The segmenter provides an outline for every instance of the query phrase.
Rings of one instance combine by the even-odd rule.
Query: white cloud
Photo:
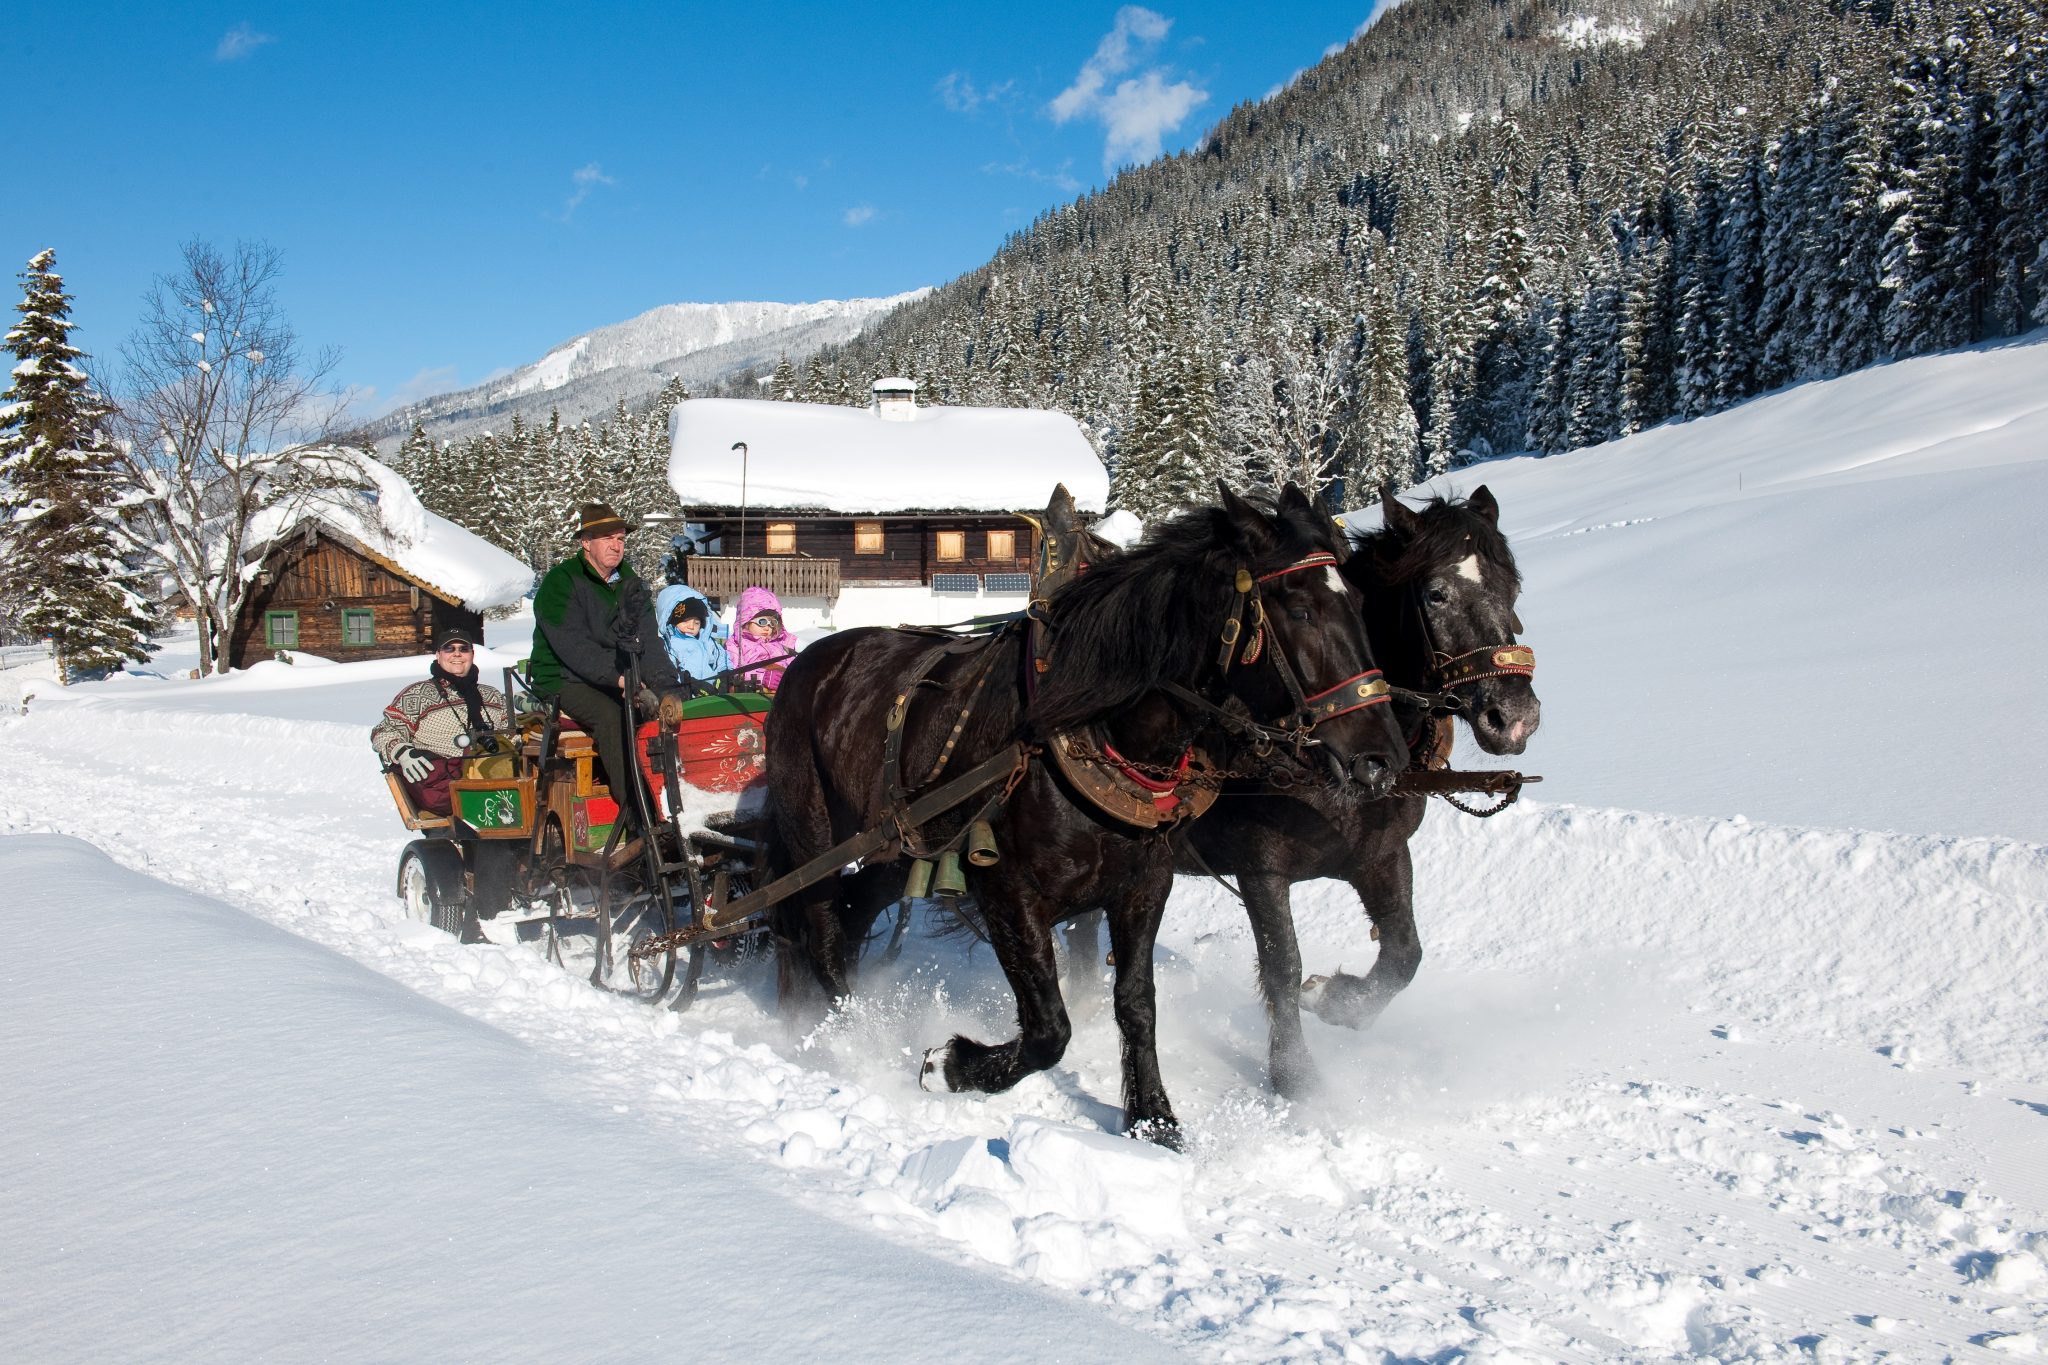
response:
[[[935,89],[944,105],[954,112],[972,112],[982,101],[982,96],[970,78],[963,73],[955,71],[948,74],[937,83]]]
[[[248,57],[260,47],[274,41],[275,36],[255,31],[248,22],[238,24],[221,38],[216,48],[215,59],[219,61],[233,61]]]
[[[1104,169],[1159,155],[1165,135],[1175,129],[1208,98],[1208,92],[1183,79],[1174,79],[1171,67],[1150,65],[1131,78],[1110,82],[1146,62],[1173,25],[1171,20],[1142,6],[1126,5],[1118,11],[1114,25],[1070,85],[1047,105],[1047,113],[1058,124],[1089,117],[1101,123],[1105,132]]]
[[[1103,88],[1110,78],[1130,69],[1138,61],[1132,50],[1134,40],[1148,50],[1162,40],[1170,29],[1172,21],[1142,6],[1126,5],[1118,11],[1112,31],[1101,39],[1094,54],[1083,66],[1074,83],[1055,97],[1048,107],[1055,122],[1063,123],[1094,112]]]
[[[842,217],[844,225],[850,228],[858,228],[873,220],[878,212],[870,205],[862,204],[846,209]]]
[[[567,200],[560,216],[565,223],[597,185],[613,186],[617,183],[615,178],[607,175],[602,171],[600,163],[593,161],[572,173],[573,192]]]
[[[983,88],[976,85],[970,76],[963,72],[955,71],[949,73],[934,85],[935,91],[946,108],[957,113],[973,113],[983,105],[1001,101],[1014,90],[1016,83],[1013,79]]]
[[[1179,126],[1191,112],[1206,100],[1208,93],[1182,80],[1168,83],[1160,70],[1148,70],[1138,78],[1121,82],[1114,93],[1102,102],[1101,116],[1106,128],[1104,167],[1150,160],[1160,154],[1164,135]]]

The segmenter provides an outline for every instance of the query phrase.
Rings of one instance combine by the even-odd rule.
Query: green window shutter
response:
[[[298,613],[294,611],[274,611],[265,613],[266,645],[276,649],[294,649],[298,647]]]
[[[348,609],[343,611],[343,645],[348,646],[369,646],[375,643],[375,630],[374,611],[369,609]]]

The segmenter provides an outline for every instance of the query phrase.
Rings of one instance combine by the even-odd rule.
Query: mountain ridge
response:
[[[531,422],[545,421],[552,412],[569,424],[603,416],[621,403],[637,406],[677,377],[694,388],[709,387],[786,354],[795,362],[826,346],[850,341],[875,319],[931,293],[924,287],[889,296],[788,303],[746,301],[664,303],[626,320],[582,332],[550,348],[542,357],[475,385],[410,402],[365,424],[364,431],[381,449],[395,444],[417,425],[434,441],[457,439],[508,424],[516,414]]]

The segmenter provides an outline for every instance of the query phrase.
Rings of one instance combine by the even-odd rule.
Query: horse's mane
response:
[[[1051,663],[1027,712],[1028,729],[1040,736],[1054,734],[1113,715],[1165,681],[1197,685],[1205,667],[1214,657],[1236,570],[1284,553],[1291,560],[1316,549],[1337,550],[1329,519],[1285,508],[1275,511],[1261,504],[1270,529],[1251,533],[1223,507],[1195,508],[1152,527],[1138,546],[1098,561],[1055,593],[1050,605],[1055,632]]]
[[[1506,538],[1494,523],[1471,508],[1464,500],[1437,496],[1413,512],[1421,521],[1420,529],[1412,533],[1393,524],[1353,536],[1353,547],[1381,583],[1393,586],[1419,579],[1434,567],[1475,553],[1519,586],[1522,580]]]

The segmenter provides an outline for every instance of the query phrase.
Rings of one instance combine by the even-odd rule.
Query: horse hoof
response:
[[[1178,1120],[1169,1116],[1164,1118],[1145,1119],[1130,1125],[1126,1131],[1127,1136],[1151,1142],[1168,1150],[1178,1153],[1185,1151],[1185,1137]]]
[[[1340,971],[1330,976],[1311,976],[1304,981],[1300,997],[1301,1007],[1327,1024],[1355,1029],[1363,1029],[1378,1011],[1368,1010],[1369,994],[1364,979]]]
[[[1320,1016],[1332,977],[1318,974],[1305,978],[1301,985],[1300,998],[1301,1007]]]
[[[946,1076],[946,1066],[951,1054],[951,1048],[949,1044],[928,1049],[924,1054],[918,1078],[920,1089],[929,1092],[934,1091],[950,1093],[953,1089]]]

